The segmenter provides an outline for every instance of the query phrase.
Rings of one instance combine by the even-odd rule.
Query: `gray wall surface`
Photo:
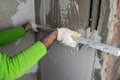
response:
[[[61,44],[57,42],[55,42],[49,50],[47,54],[42,60],[40,64],[41,73],[41,77],[42,79],[40,80],[91,80],[92,78],[92,74],[94,59],[94,57],[96,50],[86,46],[82,46],[80,50],[80,51],[76,48],[72,48],[65,46],[64,46]]]
[[[94,73],[94,68],[95,60],[96,50],[83,45],[79,51],[77,48],[71,48],[63,45],[56,41],[48,51],[47,55],[40,61],[40,68],[39,72],[41,72],[39,76],[40,76],[41,79],[39,80],[94,80],[94,76],[93,71]],[[51,1],[45,0],[47,1],[42,0],[40,1],[44,3],[41,3],[40,12],[40,19],[45,21],[41,22],[42,25],[54,28],[59,27],[65,27],[69,28],[73,30],[77,30],[81,28],[85,30],[88,26],[89,10],[90,3],[89,1],[91,0],[49,0]]]

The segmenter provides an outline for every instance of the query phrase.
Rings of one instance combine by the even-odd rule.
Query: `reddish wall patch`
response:
[[[116,80],[117,78],[118,72],[117,74],[119,66],[119,61],[118,61],[120,58],[120,57],[117,57],[109,54],[107,57],[108,57],[108,59],[106,63],[106,68],[105,73],[106,75],[105,80]],[[112,40],[110,44],[113,45],[120,39],[120,22],[118,22],[114,24],[113,35]],[[116,7],[116,12],[115,17],[116,19],[120,19],[120,0],[117,0]]]
[[[108,55],[108,59],[106,65],[107,65],[106,68],[106,80],[114,80],[116,78],[118,69],[119,67],[119,61],[118,63],[119,57],[114,56],[112,55]],[[113,32],[113,37],[111,43],[113,46],[120,38],[120,23],[119,22],[115,23],[115,24]]]
[[[112,45],[116,43],[115,42],[119,39],[120,39],[120,22],[116,22],[118,23],[115,23],[113,33],[113,37],[111,43]]]
[[[117,10],[116,13],[115,17],[118,18],[120,18],[120,0],[117,0],[117,2],[116,6],[117,4],[116,9]]]
[[[106,56],[108,57],[108,59],[106,63],[107,67],[106,65],[105,73],[106,75],[105,80],[114,80],[118,79],[117,76],[117,74],[119,66],[119,61],[120,57],[118,57],[111,55]],[[116,44],[117,46],[118,47],[120,48],[120,45],[119,47],[120,44],[117,44],[116,43],[119,39],[120,41],[120,22],[118,22],[114,24],[113,35],[112,40],[110,44],[112,45]],[[115,18],[119,19],[120,17],[120,0],[117,0],[117,2],[116,6],[117,4],[116,9],[117,9],[116,12]]]
[[[117,57],[112,55],[108,55],[108,59],[106,63],[107,67],[106,65],[106,80],[115,80],[116,79],[119,66],[119,62],[118,61],[120,58],[120,57]],[[113,35],[111,43],[113,46],[116,42],[116,40],[117,42],[119,38],[120,40],[120,23],[118,22],[116,23],[115,23],[113,31]]]

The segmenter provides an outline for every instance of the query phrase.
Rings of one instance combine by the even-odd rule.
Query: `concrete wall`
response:
[[[94,71],[100,68],[102,67],[99,66],[99,61],[97,66],[98,67],[94,70],[95,60],[99,58],[96,57],[96,50],[86,46],[81,46],[80,50],[77,49],[79,48],[71,48],[63,45],[56,41],[48,51],[47,55],[40,61],[40,67],[39,72],[41,72],[39,76],[40,76],[40,80],[94,80],[95,74],[94,76]],[[73,30],[77,30],[80,28],[85,29],[88,27],[89,17],[89,7],[90,5],[89,0],[51,0],[51,2],[49,3],[45,3],[44,0],[42,0],[40,1],[44,3],[41,3],[41,5],[44,5],[39,9],[43,10],[43,11],[39,13],[44,15],[39,16],[41,17],[39,18],[44,20],[44,22],[39,22],[43,25],[54,28],[59,27],[67,27]],[[45,11],[47,10],[49,6],[50,8],[49,12]],[[45,8],[43,8],[44,6]],[[98,80],[97,78],[96,80]],[[43,13],[44,12],[46,13]]]

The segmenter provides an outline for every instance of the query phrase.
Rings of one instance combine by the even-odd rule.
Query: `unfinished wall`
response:
[[[96,80],[100,79],[99,74],[101,66],[100,65],[98,61],[97,67],[93,66],[96,60],[100,61],[103,67],[102,66],[101,76],[102,80],[119,80],[120,73],[119,62],[119,57],[116,57],[111,55],[105,54],[107,55],[97,55],[95,49],[90,48],[86,46],[81,46],[81,49],[75,48],[74,49],[66,46],[64,46],[58,42],[55,42],[50,49],[47,54],[40,62],[40,68],[39,68],[37,76],[42,80]],[[61,27],[67,27],[73,30],[76,30],[80,28],[86,29],[88,26],[89,19],[89,8],[90,4],[89,1],[91,0],[35,0],[36,4],[35,5],[35,10],[37,11],[36,16],[37,23],[54,28]],[[12,1],[6,0],[1,0],[0,3],[0,25],[1,25],[0,29],[5,29],[16,25],[25,23],[26,22],[35,18],[34,12],[34,0],[10,0]],[[101,0],[101,12],[100,16],[98,29],[100,33],[103,38],[102,42],[113,45],[116,43],[120,36],[119,34],[120,26],[119,22],[120,14],[120,0]],[[26,37],[21,39],[17,41],[2,47],[0,47],[0,51],[8,53],[9,55],[13,55],[22,50],[30,45],[34,42],[34,34],[30,32],[28,33],[27,33]],[[23,78],[19,79],[20,80],[36,80],[36,74],[31,73],[30,75],[24,75]],[[98,58],[99,56],[100,60]],[[92,24],[95,25],[97,24]]]

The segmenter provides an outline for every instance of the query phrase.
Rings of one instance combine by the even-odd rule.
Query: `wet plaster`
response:
[[[12,22],[11,17],[15,15],[17,11],[17,8],[19,4],[17,1],[13,0],[9,1],[11,0],[1,0],[0,3],[0,27],[1,25],[0,29],[7,28],[13,25]]]
[[[13,16],[11,18],[13,22],[14,26],[24,24],[29,21],[34,20],[35,20],[35,14],[34,5],[34,1],[32,0],[28,0],[24,2],[22,2],[18,1],[19,5],[17,9],[18,9],[16,14]]]
[[[0,29],[8,28],[13,26],[13,20],[10,18],[12,17],[17,13],[19,4],[22,2],[24,2],[25,4],[26,0],[10,0],[12,1],[8,0],[1,0],[0,3]]]

